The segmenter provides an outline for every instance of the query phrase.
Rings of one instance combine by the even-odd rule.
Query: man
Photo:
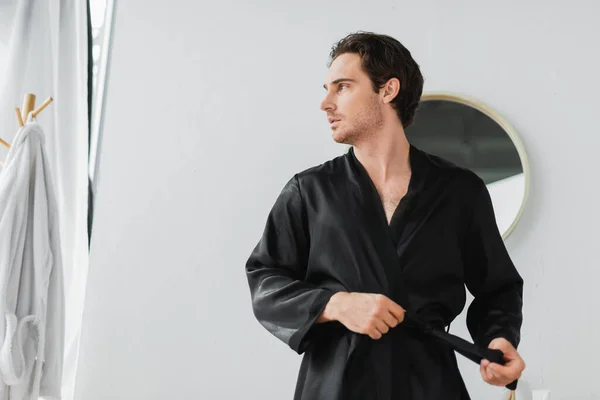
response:
[[[466,317],[469,330],[476,345],[503,350],[505,366],[483,359],[479,368],[485,382],[503,387],[519,378],[525,366],[516,349],[520,340],[523,281],[511,262],[496,224],[489,194],[482,180],[473,173],[409,145],[403,130],[412,123],[422,92],[423,78],[409,51],[391,37],[362,31],[345,37],[333,47],[321,110],[326,112],[335,142],[352,145],[346,154],[295,175],[284,187],[269,215],[262,238],[247,261],[246,269],[255,317],[269,331],[299,353],[304,353],[295,393],[295,400],[343,400],[470,399],[459,371],[454,350],[405,319],[411,313],[428,326],[441,331],[463,310],[466,300],[465,285],[475,297]]]

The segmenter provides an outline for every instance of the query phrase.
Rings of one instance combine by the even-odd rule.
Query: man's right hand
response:
[[[350,330],[357,333],[369,335],[373,339],[379,339],[392,328],[403,322],[405,311],[402,307],[385,296],[380,294],[345,292],[338,292],[332,296],[324,311],[317,320],[318,323],[336,320],[340,322]]]

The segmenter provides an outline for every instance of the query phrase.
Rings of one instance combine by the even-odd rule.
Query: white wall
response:
[[[12,29],[14,16],[16,8],[16,0],[2,0],[0,3],[0,91],[2,91],[5,77],[9,47],[10,36]],[[3,160],[8,152],[2,146],[2,150],[0,154]],[[0,137],[3,137],[3,133],[0,133]]]
[[[600,219],[597,203],[598,115],[599,60],[597,49],[599,3],[590,1],[446,1],[306,1],[290,3],[271,0],[206,2],[127,0],[117,4],[89,278],[77,386],[77,399],[291,399],[300,358],[269,334],[253,318],[243,265],[262,232],[267,214],[281,188],[294,173],[341,154],[345,148],[332,142],[324,114],[318,109],[330,46],[347,33],[363,29],[394,35],[408,47],[422,67],[428,91],[448,90],[466,94],[484,101],[505,116],[521,134],[530,158],[532,183],[530,201],[521,222],[506,243],[525,280],[525,318],[521,351],[528,365],[518,398],[528,400],[531,389],[550,388],[553,399],[599,399],[597,375],[599,312],[597,229]],[[483,384],[476,365],[461,359],[461,367],[474,399],[501,399],[504,391]],[[463,314],[452,326],[454,332],[467,338]]]
[[[10,33],[12,29],[13,21],[16,5],[16,0],[3,0],[0,4],[0,91],[4,80],[4,75],[6,67],[6,62],[8,55],[8,46],[10,39]]]

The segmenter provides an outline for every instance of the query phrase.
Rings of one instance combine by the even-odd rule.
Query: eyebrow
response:
[[[331,84],[338,84],[338,83],[346,81],[351,82],[357,82],[356,80],[349,78],[340,78],[331,82]],[[325,84],[324,83],[323,87],[326,91],[327,89],[327,85]]]

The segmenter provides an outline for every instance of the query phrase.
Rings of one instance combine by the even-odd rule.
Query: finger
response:
[[[500,350],[503,352],[503,357],[506,362],[512,361],[517,359],[520,358],[520,357],[517,351],[513,348],[505,348]]]
[[[490,383],[487,376],[485,369],[486,368],[482,365],[480,365],[480,373],[483,379],[486,383]]]
[[[490,366],[496,374],[502,378],[507,380],[511,382],[516,379],[520,379],[523,369],[524,371],[523,363],[518,361],[508,363],[504,366],[496,364],[493,364]]]
[[[496,338],[490,342],[489,348],[501,350],[504,353],[505,357],[507,356],[511,358],[515,358],[513,357],[518,354],[516,350],[510,342],[503,338]]]
[[[496,338],[490,342],[489,347],[491,349],[496,349],[502,351],[504,360],[506,364],[512,361],[514,361],[520,358],[520,356],[516,350],[512,345],[512,344],[505,339],[501,338]]]
[[[396,317],[389,312],[386,312],[382,317],[384,323],[391,328],[393,328],[398,325],[398,321]]]
[[[486,368],[488,375],[490,378],[490,382],[492,385],[499,386],[504,386],[504,380],[497,375],[496,374],[495,372],[488,367],[489,368]]]
[[[497,364],[493,365],[494,371],[498,374],[507,378],[508,379],[515,379],[519,378],[521,374],[524,369],[522,360],[517,360],[504,364],[506,365],[501,365]]]
[[[500,364],[490,363],[490,365],[486,368],[489,370],[496,380],[500,380],[504,382],[505,381],[510,380],[510,369],[504,366],[498,365]]]
[[[383,320],[377,319],[374,322],[375,327],[380,333],[385,334],[389,331],[389,327]]]
[[[498,386],[505,386],[510,383],[521,376],[513,376],[515,372],[509,372],[509,373],[497,370],[498,364],[492,364],[488,369],[492,372],[494,384]]]
[[[489,367],[485,368],[486,375],[491,384],[496,384],[497,378],[497,377],[492,369],[488,366]]]
[[[482,365],[480,367],[480,372],[482,377],[485,382],[491,385],[495,385],[496,384],[494,378],[494,377],[490,370]]]
[[[397,319],[398,323],[402,323],[404,320],[405,311],[401,306],[396,303],[392,301],[390,301],[389,310],[390,313]]]
[[[377,340],[381,338],[382,337],[382,333],[377,330],[378,329],[372,328],[367,333],[369,337],[375,340]]]

